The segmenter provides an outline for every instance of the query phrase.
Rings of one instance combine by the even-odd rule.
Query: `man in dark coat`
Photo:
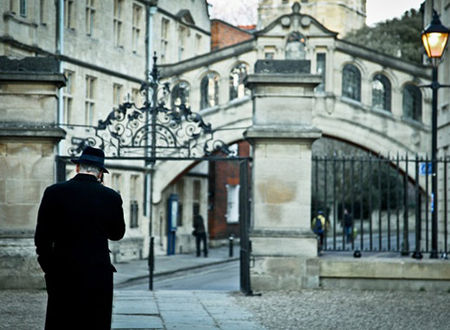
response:
[[[87,147],[78,160],[74,160],[77,175],[69,181],[55,184],[46,188],[39,208],[35,238],[36,250],[39,264],[44,272],[48,297],[45,329],[110,329],[111,325],[113,290],[113,273],[115,269],[110,260],[108,240],[119,240],[124,236],[125,228],[121,197],[117,192],[100,184],[104,173],[109,173],[104,166],[104,152],[99,149]]]
[[[201,251],[200,244],[203,243],[203,249],[204,257],[207,257],[208,255],[207,241],[206,232],[203,220],[203,217],[198,214],[194,216],[194,223],[193,221],[194,232],[193,232],[196,239],[196,253],[197,257],[200,257]]]

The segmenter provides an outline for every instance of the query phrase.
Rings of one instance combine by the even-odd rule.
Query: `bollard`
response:
[[[232,233],[229,237],[229,256],[230,258],[233,257],[233,245],[234,237]]]

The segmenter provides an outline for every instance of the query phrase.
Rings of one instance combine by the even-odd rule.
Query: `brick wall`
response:
[[[226,185],[230,184],[234,185],[239,184],[239,176],[240,174],[238,161],[217,161],[210,163],[209,201],[209,222],[209,233],[210,239],[219,239],[228,238],[230,234],[234,234],[238,238],[240,234],[240,228],[238,223],[234,224],[228,224],[226,219],[227,207],[227,190]],[[244,157],[249,156],[250,145],[246,142],[243,141],[238,143],[239,147],[239,156]]]
[[[227,23],[220,20],[211,20],[211,50],[213,51],[222,48],[248,40],[252,38],[252,34],[248,32],[242,30]]]

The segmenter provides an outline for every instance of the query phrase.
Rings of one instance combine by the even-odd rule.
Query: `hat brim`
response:
[[[83,163],[85,164],[89,164],[97,167],[101,169],[104,173],[108,173],[109,175],[109,171],[103,166],[99,166],[99,164],[93,162],[85,161],[80,161],[77,159],[71,159],[71,162],[78,165],[79,164]]]

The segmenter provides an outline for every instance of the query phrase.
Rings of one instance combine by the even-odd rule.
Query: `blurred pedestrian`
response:
[[[319,253],[321,253],[323,249],[324,239],[325,236],[329,226],[329,222],[325,215],[323,211],[318,211],[316,216],[313,219],[311,223],[311,228],[318,238],[318,249]]]
[[[197,257],[200,257],[201,253],[201,242],[203,245],[203,251],[204,257],[207,257],[208,255],[207,240],[205,227],[203,219],[204,218],[200,215],[198,214],[194,216],[193,226],[194,228],[193,235],[195,236],[196,240],[196,253]]]
[[[344,230],[347,244],[353,242],[353,220],[351,215],[345,207],[344,210],[343,218],[344,226]]]
[[[39,208],[35,236],[35,242],[38,261],[45,274],[46,287],[48,296],[45,329],[110,329],[111,325],[113,290],[113,272],[116,271],[110,260],[108,240],[119,240],[124,236],[125,228],[121,197],[117,192],[101,184],[104,173],[109,173],[104,166],[104,152],[100,149],[87,147],[78,159],[72,161],[76,164],[76,176],[65,182],[55,184],[46,188]]]

